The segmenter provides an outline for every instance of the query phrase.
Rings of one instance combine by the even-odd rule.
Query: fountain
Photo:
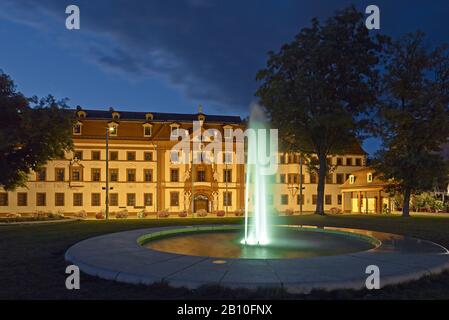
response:
[[[247,245],[267,245],[270,241],[270,237],[268,219],[268,210],[267,195],[272,194],[271,185],[268,183],[267,174],[269,163],[263,163],[262,159],[267,156],[266,152],[268,151],[269,155],[268,160],[272,159],[273,151],[266,136],[267,127],[265,117],[259,106],[255,105],[252,109],[249,124],[247,147],[246,179],[245,194],[245,231],[244,238],[241,243]],[[252,224],[249,220],[251,194],[253,200],[252,213]],[[270,145],[269,151],[267,145]]]

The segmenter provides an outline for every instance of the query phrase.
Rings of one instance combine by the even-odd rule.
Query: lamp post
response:
[[[108,220],[109,216],[109,134],[114,130],[114,126],[108,126],[106,129],[106,155],[105,159],[106,163],[106,181],[105,192],[106,190],[105,203],[106,207],[105,214],[105,219]]]
[[[303,170],[303,160],[302,153],[300,153],[300,173],[299,180],[300,184],[299,189],[300,195],[300,215],[302,215],[303,211]]]

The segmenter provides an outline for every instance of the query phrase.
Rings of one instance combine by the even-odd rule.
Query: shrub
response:
[[[128,216],[128,211],[129,210],[125,209],[123,210],[122,210],[116,213],[115,218],[118,219],[126,219]]]
[[[286,215],[290,216],[294,214],[294,213],[293,209],[286,209],[285,212]]]
[[[237,209],[235,212],[235,216],[240,217],[238,216],[243,216],[245,212],[243,209]]]
[[[216,216],[219,217],[224,217],[225,215],[225,211],[223,210],[219,210],[215,212]]]
[[[105,213],[102,209],[100,212],[96,213],[95,218],[98,219],[105,219]]]
[[[207,215],[207,211],[205,209],[201,209],[197,211],[197,216],[200,217],[206,217]]]
[[[332,207],[330,210],[330,213],[333,214],[341,214],[342,212],[342,210],[341,209],[336,207]]]
[[[147,217],[148,215],[148,213],[144,210],[142,210],[137,213],[137,218],[142,219]]]
[[[166,208],[165,210],[159,211],[157,214],[159,218],[168,218],[169,216],[170,215],[168,210]]]
[[[85,210],[81,210],[77,212],[74,215],[75,217],[84,219],[87,218],[87,214]]]
[[[50,215],[42,211],[38,211],[34,213],[33,216],[33,217],[38,219],[43,218],[45,218],[49,216]]]
[[[188,214],[186,210],[182,210],[184,211],[180,211],[178,214],[179,217],[187,217]]]
[[[23,216],[19,213],[9,213],[5,216],[8,218],[20,218]]]

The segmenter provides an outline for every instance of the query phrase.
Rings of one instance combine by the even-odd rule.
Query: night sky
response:
[[[381,12],[381,32],[396,36],[419,29],[425,31],[430,46],[449,41],[449,0],[405,1],[284,0],[183,0],[173,1],[91,0],[79,1],[49,0],[0,0],[0,69],[12,76],[21,91],[30,96],[52,94],[59,98],[67,97],[71,106],[80,105],[86,108],[104,109],[111,108],[126,110],[193,113],[197,111],[198,104],[202,104],[204,113],[247,115],[256,88],[255,73],[265,65],[267,51],[276,50],[284,43],[290,41],[301,28],[308,25],[313,17],[325,18],[338,9],[353,3],[362,11],[369,4],[379,5]],[[70,31],[65,28],[65,7],[71,4],[79,5],[81,12],[81,30]],[[377,142],[369,139],[364,145],[371,154],[376,148]]]

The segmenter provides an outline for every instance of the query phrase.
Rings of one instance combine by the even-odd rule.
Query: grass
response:
[[[430,276],[405,284],[389,286],[377,291],[359,290],[338,290],[329,292],[315,291],[308,295],[291,295],[282,290],[262,289],[252,291],[244,289],[229,289],[218,286],[204,286],[196,290],[189,290],[185,288],[173,288],[165,283],[158,283],[151,286],[128,285],[100,279],[81,274],[81,289],[68,291],[65,287],[65,271],[66,263],[63,258],[65,250],[76,242],[94,236],[112,232],[165,225],[221,224],[242,223],[242,218],[196,218],[190,219],[141,220],[84,221],[33,225],[12,225],[0,226],[0,299],[318,299],[449,299],[449,272],[434,276]],[[382,231],[413,236],[434,241],[449,248],[449,217],[416,217],[404,218],[397,216],[344,216],[295,216],[278,218],[278,223],[306,224],[322,226],[349,227]]]

